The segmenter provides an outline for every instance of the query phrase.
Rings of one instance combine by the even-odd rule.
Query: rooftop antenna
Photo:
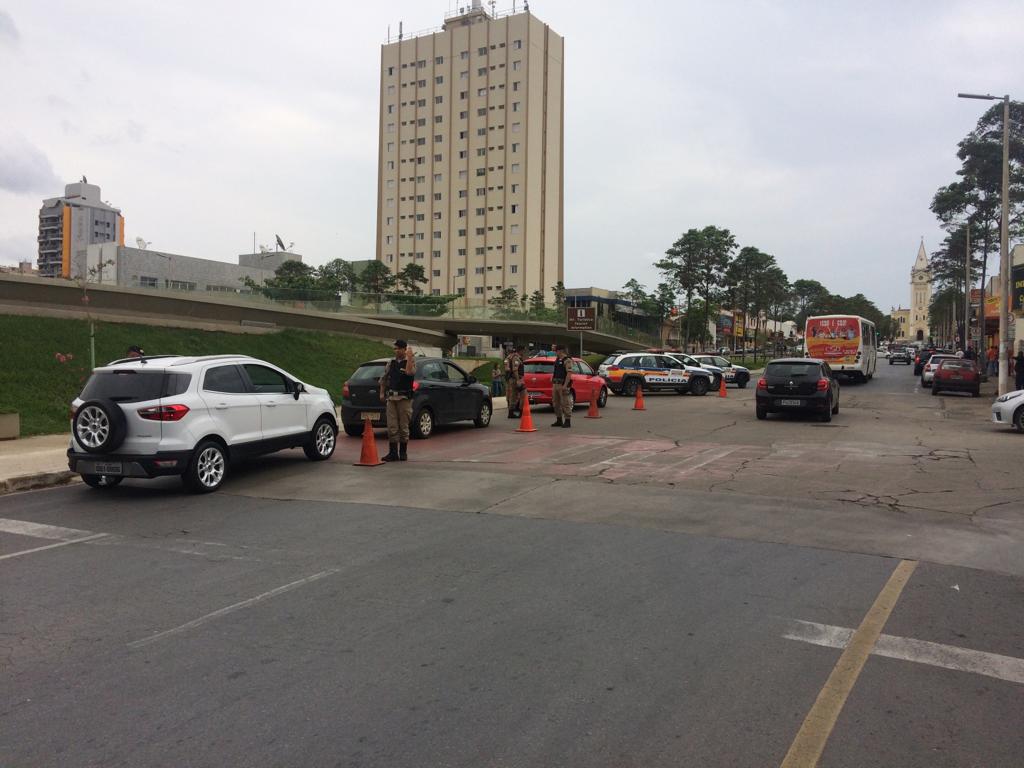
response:
[[[399,23],[398,41],[402,41],[403,37],[403,23],[401,20]]]
[[[83,174],[82,176],[81,183],[88,184],[86,176]]]
[[[491,16],[495,18],[495,12],[496,0],[489,0],[489,4],[491,8]]]
[[[135,238],[135,242],[137,246],[140,250],[144,250],[152,243],[146,240],[140,236]]]

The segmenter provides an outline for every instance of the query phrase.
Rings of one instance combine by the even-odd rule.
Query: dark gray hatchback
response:
[[[436,426],[462,421],[472,421],[476,427],[488,427],[492,413],[492,400],[488,389],[450,360],[443,358],[424,357],[416,359],[416,371],[414,381],[413,410],[410,428],[412,436],[421,439],[429,438]],[[385,407],[379,396],[378,383],[389,359],[385,358],[363,363],[343,385],[341,406],[343,429],[351,437],[363,435],[364,419],[369,420],[374,428],[386,427]]]
[[[756,417],[764,420],[770,412],[801,411],[817,413],[821,421],[828,422],[839,410],[839,383],[828,364],[822,360],[811,358],[784,358],[770,361],[757,384],[756,393]]]

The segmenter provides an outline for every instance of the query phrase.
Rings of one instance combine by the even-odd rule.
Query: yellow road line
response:
[[[848,696],[877,641],[903,589],[917,566],[917,561],[903,560],[898,564],[843,652],[808,714],[782,763],[782,768],[814,768],[817,764]]]

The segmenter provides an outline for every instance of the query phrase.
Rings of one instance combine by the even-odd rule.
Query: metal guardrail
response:
[[[219,294],[242,300],[255,306],[295,309],[308,309],[325,313],[356,315],[386,319],[390,316],[437,318],[445,317],[469,320],[502,320],[547,323],[564,326],[565,308],[515,309],[496,307],[485,300],[459,296],[437,296],[398,294],[339,293],[284,289],[264,289],[260,291]],[[641,329],[631,327],[604,317],[597,317],[597,332],[634,341],[650,346],[661,346],[657,336]],[[163,288],[153,288],[152,293],[178,296],[205,295],[204,292]]]

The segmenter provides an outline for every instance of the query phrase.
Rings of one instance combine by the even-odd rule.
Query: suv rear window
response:
[[[350,379],[351,382],[361,382],[365,383],[371,381],[375,383],[383,376],[386,364],[382,362],[362,364],[353,374]]]
[[[115,371],[93,373],[80,395],[82,400],[101,398],[109,399],[118,402],[137,402],[160,399],[164,390],[165,373],[161,371],[140,371],[121,370]]]
[[[813,377],[818,379],[820,372],[820,366],[813,364],[795,362],[793,363],[771,363],[767,366],[766,373],[766,377],[789,378],[798,377],[809,378]]]

